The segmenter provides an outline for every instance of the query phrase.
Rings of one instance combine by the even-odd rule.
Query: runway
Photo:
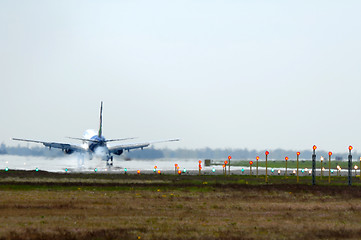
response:
[[[79,172],[90,173],[97,172],[102,173],[125,174],[138,174],[138,170],[142,174],[158,174],[158,170],[162,174],[178,174],[175,168],[175,164],[178,164],[180,170],[182,175],[196,175],[200,174],[213,175],[220,175],[225,173],[221,165],[204,166],[202,162],[202,169],[199,173],[198,164],[199,159],[165,159],[143,160],[136,160],[126,161],[120,158],[116,158],[112,167],[106,166],[106,162],[98,159],[79,161],[79,159],[75,156],[56,158],[35,157],[6,155],[0,155],[0,169],[21,170],[39,170],[51,172],[56,172],[79,173]],[[231,166],[231,175],[250,175],[250,167]],[[268,175],[285,175],[285,168],[268,168]],[[302,172],[302,169],[299,169],[299,176],[309,176],[312,174],[307,170]],[[288,168],[287,171],[287,175],[294,175],[296,169]],[[265,168],[258,168],[258,175],[265,175]],[[340,175],[345,176],[348,174],[346,169],[342,169]],[[256,167],[252,167],[252,175],[256,175],[257,173]],[[320,176],[321,172],[320,169],[316,169],[316,175]],[[328,176],[328,170],[323,172],[323,176]],[[334,171],[330,176],[336,176],[338,172]],[[355,176],[355,171],[352,171],[353,176]],[[229,170],[227,166],[227,175]],[[155,172],[155,166],[157,167]]]

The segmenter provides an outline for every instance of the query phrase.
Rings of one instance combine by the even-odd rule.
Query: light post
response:
[[[177,173],[177,171],[179,167],[178,168],[178,164],[175,164],[175,176]]]
[[[332,152],[330,152],[328,153],[329,157],[329,172],[328,181],[330,185],[331,179],[331,160]]]
[[[338,164],[336,168],[337,168],[337,175],[338,177],[341,170],[341,168]]]
[[[322,156],[320,157],[321,165],[321,177],[320,177],[322,180],[323,172],[323,163],[324,157]]]
[[[252,176],[252,167],[253,161],[251,161],[249,162],[250,166],[250,176]]]
[[[351,186],[352,184],[352,156],[351,152],[353,148],[351,145],[350,145],[348,149],[349,149],[348,162],[348,185]]]
[[[361,156],[360,158],[360,181],[361,179]]]
[[[229,174],[228,172],[229,176],[231,173],[230,172],[230,167],[231,165],[230,161],[231,163],[231,158],[233,157],[229,156],[228,155],[229,164],[228,162],[229,166]]]
[[[265,182],[268,183],[268,178],[267,173],[268,169],[267,162],[269,153],[267,150],[265,153],[266,158],[265,156],[266,162],[266,171]]]
[[[296,171],[297,175],[297,183],[299,183],[299,158],[300,152],[297,152],[297,173]]]
[[[361,179],[361,156],[360,158],[360,181]]]
[[[315,151],[317,148],[317,147],[315,144],[313,147],[312,162],[312,185],[316,185],[316,179],[315,181],[316,173],[316,156]]]
[[[287,163],[289,158],[286,156],[285,159],[285,177],[287,180]]]
[[[259,156],[257,156],[256,159],[257,160],[256,165],[256,170],[257,168],[256,172],[257,178],[258,176],[258,164]],[[360,160],[361,162],[361,157]]]
[[[199,175],[201,175],[202,165],[201,166],[202,162],[201,159],[200,161],[199,159]]]
[[[356,177],[356,171],[358,168],[358,166],[356,165],[354,165],[355,175]]]
[[[227,167],[228,161],[224,161],[224,167],[225,175],[227,175]]]

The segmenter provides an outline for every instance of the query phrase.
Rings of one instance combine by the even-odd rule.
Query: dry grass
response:
[[[360,197],[354,193],[356,188],[343,187],[341,193],[325,187],[312,188],[312,186],[289,186],[279,190],[275,187],[269,186],[241,186],[237,188],[215,188],[210,191],[188,191],[187,188],[168,190],[161,189],[151,190],[138,189],[117,191],[103,191],[78,188],[77,190],[66,189],[62,190],[54,190],[50,187],[46,190],[0,190],[0,233],[1,239],[153,239],[338,239],[342,238],[353,239],[359,239],[361,232],[361,220],[359,216],[361,212]]]
[[[302,177],[303,184],[295,184],[295,178],[273,177],[270,185],[265,185],[263,179],[246,176],[170,176],[99,174],[62,174],[15,171],[0,175],[0,239],[121,239],[341,239],[359,239],[361,235],[361,220],[359,216],[361,212],[361,189],[359,180],[355,179],[356,186],[350,187],[344,185],[345,178],[334,179],[335,186],[320,181],[320,185],[314,186],[306,185],[311,179]]]

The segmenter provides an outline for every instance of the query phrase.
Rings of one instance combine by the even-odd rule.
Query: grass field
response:
[[[359,179],[353,179],[354,186],[346,186],[347,179],[343,177],[333,177],[331,186],[324,180],[318,179],[318,185],[310,186],[310,177],[302,177],[299,185],[293,176],[288,178],[272,176],[269,184],[264,184],[264,179],[248,176],[197,176],[149,175],[81,174],[60,174],[41,172],[20,172],[0,172],[0,239],[166,239],[343,239],[359,239],[361,232],[361,220],[359,216],[361,212],[361,188]]]

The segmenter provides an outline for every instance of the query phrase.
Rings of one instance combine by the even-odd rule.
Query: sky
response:
[[[100,101],[104,102],[103,133],[106,138],[138,137],[134,142],[179,138],[181,142],[160,144],[155,147],[182,148],[245,148],[259,150],[281,148],[291,150],[311,149],[314,144],[324,151],[346,152],[349,145],[353,145],[355,150],[361,151],[361,91],[361,1],[321,1],[232,0],[169,0],[96,1],[0,0],[0,141],[8,145],[18,145],[9,138],[16,137],[48,141],[73,142],[66,136],[81,137],[86,129],[98,129]]]

